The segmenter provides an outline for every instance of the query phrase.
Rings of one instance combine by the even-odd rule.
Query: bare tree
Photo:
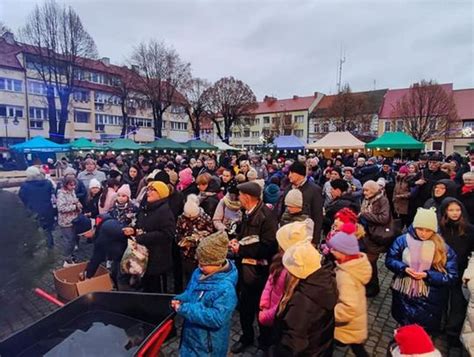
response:
[[[191,68],[190,63],[184,62],[180,57],[176,50],[152,39],[147,42],[143,42],[136,47],[132,56],[131,60],[134,65],[138,66],[142,83],[141,85],[143,93],[148,99],[153,109],[155,137],[162,138],[162,128],[163,116],[165,112],[171,105],[176,104],[184,105],[184,99],[180,92],[184,90],[191,77]]]
[[[212,120],[216,126],[218,135],[223,142],[228,143],[232,126],[239,123],[244,118],[252,117],[252,112],[257,106],[256,96],[248,85],[241,81],[232,77],[223,77],[215,83],[203,93],[204,99]],[[223,123],[223,128],[220,127]]]
[[[293,131],[297,124],[292,120],[292,114],[285,112],[281,112],[275,114],[271,119],[271,124],[270,129],[263,129],[262,135],[267,143],[272,143],[275,138],[281,135],[292,135]]]
[[[4,23],[1,20],[0,23],[0,35],[1,37],[4,33],[8,32],[11,32],[10,28]]]
[[[443,87],[439,85],[433,80],[427,81],[423,80],[419,83],[416,83],[411,86],[409,92],[402,97],[397,103],[394,109],[394,120],[403,120],[403,127],[409,134],[419,141],[424,142],[438,138],[445,137],[448,133],[451,125],[457,118],[457,112],[452,93],[448,94]]]
[[[31,63],[46,87],[47,92],[46,96],[48,105],[49,129],[50,138],[58,142],[63,142],[66,124],[68,117],[68,107],[71,95],[76,87],[84,58],[97,58],[97,51],[95,42],[83,26],[80,18],[73,8],[60,5],[53,0],[49,0],[40,6],[37,5],[28,18],[27,24],[21,31],[22,39],[29,45],[27,61]],[[59,122],[57,121],[55,95],[59,96],[60,106]]]
[[[205,99],[203,96],[204,92],[211,86],[211,83],[204,79],[198,78],[192,78],[188,83],[184,92],[184,95],[186,99],[186,104],[185,109],[191,123],[194,139],[200,140],[201,122],[206,115],[206,104]]]

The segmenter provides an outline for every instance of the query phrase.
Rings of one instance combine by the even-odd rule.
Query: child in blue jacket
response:
[[[180,356],[186,357],[201,356],[223,357],[227,355],[229,334],[232,314],[237,304],[236,286],[238,274],[234,263],[226,259],[229,241],[225,232],[218,232],[203,238],[200,242],[196,252],[199,266],[193,273],[190,281],[185,291],[175,297],[171,304],[175,311],[185,319],[181,337]]]

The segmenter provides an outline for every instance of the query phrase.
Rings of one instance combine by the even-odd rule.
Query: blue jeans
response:
[[[76,244],[77,239],[77,235],[75,232],[73,227],[62,227],[60,228],[64,241],[64,256],[65,260],[72,260],[74,257],[74,248]]]

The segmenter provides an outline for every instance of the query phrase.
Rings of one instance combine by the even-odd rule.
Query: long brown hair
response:
[[[279,252],[273,257],[272,262],[270,266],[270,274],[273,274],[273,279],[272,283],[275,284],[279,278],[284,268],[282,260],[284,252],[280,248]]]
[[[300,279],[296,277],[289,272],[288,272],[285,283],[285,292],[279,305],[277,316],[281,315],[286,308],[287,305],[293,296],[295,290],[300,280]]]
[[[109,178],[109,179],[103,182],[102,192],[99,201],[99,206],[102,208],[104,208],[108,193],[108,188],[119,187],[120,185],[120,183],[115,179]]]
[[[447,254],[447,250],[445,241],[444,240],[438,233],[434,233],[430,239],[434,242],[435,246],[435,251],[433,259],[432,265],[434,269],[440,272],[446,273]]]

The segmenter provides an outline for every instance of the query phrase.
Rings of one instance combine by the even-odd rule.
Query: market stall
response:
[[[342,132],[331,132],[325,135],[324,137],[313,143],[306,145],[306,149],[320,151],[327,157],[331,157],[333,153],[342,153],[346,151],[350,152],[357,151],[364,151],[366,143],[365,143],[357,138],[348,131]]]
[[[288,135],[284,136],[277,136],[273,141],[274,150],[275,148],[279,152],[293,153],[304,152],[305,146],[304,142],[294,135]]]
[[[374,154],[386,156],[394,156],[395,152],[400,151],[401,157],[408,152],[423,150],[425,147],[424,143],[420,142],[409,135],[403,132],[387,132],[375,140],[371,142],[366,144],[367,149],[375,150]]]

